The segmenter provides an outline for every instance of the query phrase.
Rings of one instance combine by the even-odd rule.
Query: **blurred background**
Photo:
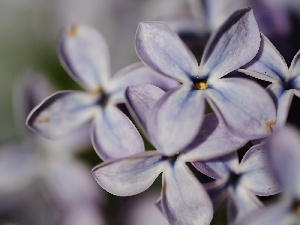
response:
[[[126,224],[134,225],[157,224],[168,224],[153,204],[159,195],[160,179],[158,184],[142,195],[128,198],[115,197],[102,191],[91,177],[90,169],[101,161],[89,144],[82,142],[79,150],[67,143],[49,143],[32,134],[22,133],[19,128],[24,126],[23,120],[29,111],[21,109],[32,94],[38,96],[36,103],[56,90],[81,89],[68,75],[59,62],[56,50],[59,36],[64,27],[76,23],[84,23],[95,27],[103,36],[109,45],[112,75],[129,64],[139,61],[134,49],[134,36],[139,21],[160,20],[167,22],[189,46],[199,60],[210,33],[235,10],[244,7],[253,7],[261,31],[266,34],[282,54],[289,65],[293,57],[300,48],[300,0],[206,0],[79,0],[0,0],[0,142],[2,146],[0,150],[0,213],[0,224]],[[298,117],[297,113],[289,115],[290,120],[297,121]],[[52,91],[34,92],[42,86]],[[78,185],[78,190],[68,196],[69,190]],[[88,202],[82,207],[72,207],[79,202]],[[77,199],[75,204],[73,195],[83,197]],[[299,112],[297,107],[292,106],[292,110]],[[27,90],[28,96],[24,95],[23,89]],[[69,182],[63,176],[69,177]],[[66,197],[64,201],[59,200]],[[38,77],[42,77],[42,82]]]

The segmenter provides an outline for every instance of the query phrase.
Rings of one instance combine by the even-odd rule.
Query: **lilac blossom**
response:
[[[70,133],[92,119],[91,137],[92,143],[98,155],[103,159],[118,158],[137,153],[142,149],[143,142],[136,128],[129,119],[117,106],[118,103],[124,102],[124,91],[127,86],[140,83],[152,83],[166,89],[176,86],[176,82],[161,76],[151,71],[139,63],[126,67],[113,77],[110,76],[109,59],[109,54],[107,46],[105,42],[99,33],[90,27],[79,25],[75,25],[66,29],[60,40],[59,48],[60,58],[62,63],[74,79],[87,90],[87,92],[77,91],[63,91],[57,92],[47,98],[34,109],[28,117],[27,123],[31,129],[43,135],[48,138],[58,138]]]
[[[268,135],[271,130],[271,125],[275,123],[276,112],[274,104],[271,98],[264,89],[254,82],[239,78],[224,78],[224,76],[249,62],[258,53],[260,40],[259,31],[251,9],[244,9],[236,12],[212,35],[206,46],[199,66],[194,56],[178,37],[166,24],[158,22],[144,22],[139,24],[136,36],[136,51],[142,61],[152,69],[162,74],[175,79],[182,83],[179,87],[170,91],[159,100],[158,106],[150,116],[151,123],[157,123],[157,130],[149,130],[150,137],[159,149],[173,151],[183,148],[187,140],[192,141],[198,132],[203,120],[206,99],[220,120],[234,133],[245,139],[257,139]],[[177,149],[167,146],[166,139],[170,140]],[[155,132],[161,132],[159,137]],[[179,121],[173,124],[174,120]]]
[[[270,164],[271,164],[275,175],[283,188],[283,192],[277,202],[272,204],[261,210],[255,210],[243,218],[237,225],[248,225],[253,224],[257,225],[270,224],[278,225],[293,224],[299,224],[300,220],[299,214],[300,210],[300,202],[299,204],[300,194],[299,165],[300,153],[299,148],[300,144],[299,131],[292,127],[288,126],[276,132],[267,140],[267,147]]]
[[[280,190],[280,186],[273,174],[272,169],[269,164],[267,154],[263,143],[252,147],[247,152],[240,163],[236,152],[226,156],[208,161],[204,161],[194,162],[195,167],[201,172],[215,180],[216,181],[204,184],[214,203],[214,204],[216,210],[222,203],[227,202],[227,218],[230,224],[241,219],[252,210],[263,206],[262,202],[256,196],[267,196],[277,194]]]
[[[53,205],[52,212],[46,209],[45,213],[49,214],[53,213],[51,217],[56,225],[59,219],[63,225],[74,224],[85,224],[94,225],[105,224],[98,209],[102,201],[102,196],[91,176],[89,167],[75,158],[75,154],[88,145],[86,139],[89,129],[82,129],[76,132],[71,136],[66,137],[62,140],[51,141],[40,136],[35,135],[23,126],[24,141],[20,143],[14,143],[0,147],[0,176],[2,180],[0,187],[0,197],[1,201],[0,214],[6,211],[10,208],[19,207],[26,207],[32,201],[39,195],[43,196],[42,206],[49,204],[49,199]],[[17,115],[24,119],[33,105],[37,104],[44,96],[48,95],[51,89],[41,76],[26,75],[21,81],[23,83],[16,86],[19,98],[15,100],[23,110],[17,110]],[[31,189],[36,190],[34,194],[34,199],[23,201],[23,193]],[[27,212],[34,215],[39,212]],[[49,221],[45,222],[42,224],[48,224]],[[35,88],[32,88],[33,83]]]
[[[195,160],[206,160],[226,154],[235,151],[236,147],[245,144],[245,140],[239,138],[232,135],[217,118],[214,114],[210,114],[204,118],[202,128],[194,142],[191,143],[189,139],[186,139],[182,147],[173,143],[173,139],[165,139],[165,148],[159,148],[155,138],[149,134],[150,130],[155,130],[156,136],[166,135],[159,128],[157,123],[153,123],[150,116],[160,105],[159,99],[165,94],[164,91],[152,85],[142,84],[129,87],[126,92],[127,99],[130,110],[147,137],[157,149],[156,151],[148,151],[131,156],[115,160],[109,160],[99,165],[93,169],[93,174],[98,184],[110,193],[120,196],[128,196],[137,194],[142,192],[149,188],[160,173],[163,173],[163,185],[160,199],[160,203],[162,210],[171,224],[209,224],[213,215],[213,210],[211,202],[206,192],[203,187],[189,169],[185,163]],[[171,123],[177,123],[178,121],[167,120]],[[181,134],[184,137],[186,133]],[[177,151],[173,151],[176,147]]]
[[[284,59],[271,42],[267,38],[267,37],[261,34],[262,39],[261,43],[261,47],[259,52],[253,60],[241,69],[238,71],[240,71],[256,78],[267,81],[272,82],[272,84],[268,86],[268,89],[274,98],[277,104],[277,115],[276,126],[281,126],[285,124],[288,114],[292,99],[294,94],[299,97],[300,95],[300,64],[299,60],[300,56],[300,51],[295,55],[289,69]]]

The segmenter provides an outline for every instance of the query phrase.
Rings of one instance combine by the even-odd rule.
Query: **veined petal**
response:
[[[165,93],[163,90],[157,87],[150,84],[138,84],[140,85],[136,85],[128,87],[125,92],[125,96],[128,104],[128,108],[130,111],[132,116],[134,116],[136,120],[134,121],[138,122],[144,133],[148,135],[146,126],[147,124],[147,120],[151,111],[155,104]]]
[[[239,164],[238,157],[236,152],[214,159],[207,161],[199,161],[193,162],[193,164],[197,170],[198,170],[202,173],[212,178],[217,180],[222,179],[227,179],[231,172],[237,170]]]
[[[141,60],[150,67],[156,71],[165,75],[172,77],[177,80],[184,82],[191,82],[189,77],[197,70],[198,65],[196,60],[194,56],[191,51],[187,48],[177,35],[169,28],[167,24],[160,22],[143,22],[139,24],[136,35],[136,39],[135,43],[136,47],[136,51]]]
[[[190,85],[183,85],[180,87],[170,91],[157,101],[147,121],[147,128],[152,144],[162,153],[169,156],[173,155],[182,150],[195,138],[201,126],[204,112],[204,91],[191,90]]]
[[[295,129],[289,126],[281,130],[271,136],[267,143],[268,152],[270,159],[271,165],[273,166],[274,172],[279,181],[286,193],[289,193],[296,198],[300,199],[300,175],[299,177],[300,166],[299,162],[300,156],[299,146],[300,146],[299,132]]]
[[[274,84],[269,85],[267,89],[272,95],[273,96],[277,106],[277,116],[276,121],[275,128],[280,127],[285,125],[288,115],[291,104],[295,91],[296,90],[290,89],[291,90],[286,90],[280,85],[276,83],[272,83]]]
[[[98,107],[96,103],[98,96],[78,91],[61,91],[55,93],[47,98],[32,110],[28,117],[26,122],[29,127],[33,130],[41,134],[47,138],[58,138],[68,134],[92,118],[96,111]]]
[[[264,89],[254,82],[246,79],[236,78],[223,78],[214,83],[212,87],[207,89],[208,100],[211,106],[217,114],[219,119],[224,122],[231,132],[245,139],[258,139],[266,136],[271,133],[271,126],[275,124],[276,114],[275,106],[271,97]]]
[[[92,130],[92,143],[94,147],[97,154],[104,160],[120,158],[142,152],[145,150],[143,141],[138,131],[134,125],[125,114],[116,107],[112,105],[107,105],[103,110],[99,110],[99,114],[95,119]]]
[[[213,215],[213,207],[210,199],[203,187],[192,173],[184,163],[177,160],[173,165],[169,164],[165,169],[163,176],[163,183],[162,196],[161,201],[163,210],[170,224],[175,225],[206,225],[210,223],[212,219]]]
[[[260,49],[258,53],[251,62],[242,67],[239,71],[259,79],[268,81],[272,82],[277,81],[277,82],[284,81],[288,78],[289,73],[287,65],[282,56],[271,42],[267,39],[268,38],[261,33],[261,38]]]
[[[215,113],[211,113],[204,116],[203,124],[202,125],[200,131],[192,143],[183,151],[180,157],[187,161],[194,161],[199,160],[203,161],[222,156],[235,151],[241,147],[246,144],[247,140],[242,139],[231,133],[225,125],[219,121]]]
[[[111,160],[103,163],[99,165],[92,170],[93,175],[98,184],[107,191],[115,195],[122,196],[128,196],[137,194],[142,192],[149,188],[162,171],[164,167],[166,162],[162,159],[162,155],[156,151],[151,151],[135,155],[125,158],[115,160]]]
[[[126,87],[133,85],[142,84],[151,84],[163,89],[164,90],[168,90],[177,86],[178,86],[178,82],[173,79],[167,77],[157,73],[152,70],[141,63],[136,63],[129,66],[118,72],[113,78],[110,84],[110,90],[107,92],[111,93],[111,98],[116,99],[116,101],[120,101],[124,102],[124,94]]]
[[[90,91],[94,92],[98,92],[101,88],[105,88],[110,75],[110,64],[109,53],[106,42],[100,34],[94,29],[90,27],[82,25],[74,25],[67,28],[61,36],[58,50],[60,59],[62,63],[69,72],[72,77],[80,84],[85,88]]]
[[[273,168],[270,166],[268,156],[266,151],[267,151],[264,144],[261,144],[251,147],[244,156],[239,168],[241,174],[242,174],[239,185],[245,187],[246,189],[251,191],[254,195],[265,196],[273,195],[279,193],[281,190],[280,186],[277,180],[274,176],[273,172]]]
[[[245,9],[239,10],[232,14],[220,28],[216,32],[212,34],[207,44],[202,57],[200,67],[201,75],[210,77],[208,79],[217,79],[239,68],[252,60],[259,50],[260,36],[258,27],[254,17],[253,12],[249,7]]]

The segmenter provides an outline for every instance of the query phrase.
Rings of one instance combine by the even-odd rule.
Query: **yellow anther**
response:
[[[267,120],[266,127],[267,131],[270,132],[272,131],[272,125],[276,124],[275,123],[275,121],[273,120],[269,120],[268,122]]]
[[[67,31],[67,34],[72,37],[75,37],[77,35],[78,31],[78,26],[76,25],[71,26]]]
[[[299,215],[300,215],[300,205],[298,204],[294,207],[294,211]]]
[[[206,82],[197,82],[199,83],[195,83],[194,86],[194,90],[202,90],[207,89],[207,85]]]
[[[101,87],[98,87],[96,88],[91,91],[93,95],[94,94],[100,94],[102,91]]]
[[[40,123],[48,123],[50,121],[49,118],[37,118],[37,122]]]

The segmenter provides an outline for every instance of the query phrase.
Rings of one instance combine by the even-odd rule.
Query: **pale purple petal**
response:
[[[135,195],[144,191],[148,189],[163,170],[165,166],[166,161],[164,161],[162,155],[156,151],[149,151],[151,152],[146,152],[125,158],[115,160],[111,160],[103,163],[99,165],[92,170],[93,175],[98,184],[107,191],[115,195],[122,196],[126,196]]]
[[[211,35],[210,39],[207,44],[202,57],[200,67],[201,75],[208,77],[211,79],[217,79],[239,68],[250,61],[257,53],[259,49],[260,37],[259,30],[252,11],[252,10],[248,8],[237,11],[231,16],[226,21],[215,33]]]
[[[300,175],[299,177],[300,166],[299,162],[300,156],[299,145],[300,147],[300,136],[299,132],[295,129],[291,127],[287,127],[275,133],[274,133],[268,141],[268,152],[270,159],[270,161],[274,169],[274,172],[281,184],[284,190],[297,198],[300,198]]]
[[[181,156],[184,160],[189,161],[201,160],[202,161],[207,160],[225,155],[235,151],[241,147],[246,144],[247,140],[242,139],[231,133],[224,124],[219,121],[215,113],[211,113],[204,116],[203,124],[202,125],[200,131],[194,140],[184,151]]]
[[[164,90],[168,90],[178,86],[178,82],[173,79],[167,77],[157,73],[152,70],[141,63],[136,63],[125,68],[117,73],[113,78],[110,84],[108,92],[112,95],[110,97],[116,101],[124,102],[124,94],[126,87],[133,85],[142,84],[151,84],[163,89]]]
[[[68,134],[91,119],[94,115],[98,107],[96,103],[98,96],[78,91],[60,91],[62,92],[57,92],[50,96],[33,109],[29,115],[26,122],[29,127],[33,130],[41,134],[47,138],[59,138]]]
[[[97,153],[103,160],[120,158],[139,153],[144,151],[144,144],[142,139],[138,131],[134,125],[124,113],[120,111],[117,107],[111,105],[107,105],[103,110],[99,110],[98,114],[93,122],[92,135],[92,143]]]
[[[208,100],[211,106],[217,114],[220,120],[225,123],[231,132],[245,139],[258,139],[266,136],[271,133],[271,126],[275,124],[276,116],[276,110],[272,99],[268,93],[260,86],[254,82],[246,79],[236,78],[224,78],[219,80],[212,87],[207,89]]]
[[[191,82],[189,77],[197,70],[198,64],[194,56],[190,50],[184,44],[177,35],[169,28],[167,24],[160,22],[143,22],[139,24],[136,35],[136,39],[135,43],[136,47],[136,51],[141,60],[150,67],[156,71],[165,75],[172,77],[177,80],[184,82]]]
[[[274,176],[272,167],[270,166],[266,148],[264,144],[260,144],[250,148],[244,156],[239,168],[239,170],[242,175],[240,179],[239,186],[242,186],[251,191],[254,195],[265,196],[273,195],[279,193],[281,190],[280,186],[277,180]]]
[[[106,42],[100,34],[94,28],[83,25],[74,25],[67,28],[63,33],[60,39],[59,48],[59,53],[60,59],[62,63],[69,72],[72,77],[80,84],[86,89],[93,92],[97,92],[101,88],[105,88],[107,84],[110,74],[110,64],[109,53]]]
[[[183,85],[180,87],[170,91],[157,102],[154,107],[147,122],[147,127],[151,142],[157,149],[165,155],[173,155],[188,145],[196,136],[201,126],[203,117],[205,103],[204,100],[205,91],[191,90],[191,87],[187,85]]]
[[[161,201],[164,212],[170,224],[175,225],[180,225],[184,224],[189,225],[200,225],[209,224],[212,219],[213,215],[213,207],[210,199],[203,187],[200,183],[184,163],[178,160],[173,164],[169,164],[164,171],[163,176],[163,183],[162,196]]]
[[[205,183],[203,183],[203,185],[210,197],[213,203],[214,211],[217,211],[222,204],[228,199],[228,184],[226,180],[220,179],[219,180],[215,180],[211,182]]]
[[[277,107],[277,114],[276,123],[274,127],[275,128],[280,127],[285,125],[288,115],[291,104],[295,92],[296,91],[292,89],[288,90],[285,90],[282,86],[277,84],[278,83],[274,83],[270,85],[267,90],[272,94],[275,100]]]
[[[152,109],[155,104],[165,93],[163,90],[157,87],[150,84],[138,84],[140,85],[136,85],[128,87],[125,92],[125,96],[128,104],[127,105],[131,113],[131,115],[135,117],[135,121],[139,123],[140,126],[144,133],[148,135],[147,132],[147,120]]]
[[[267,38],[267,37],[261,34],[261,44],[260,49],[258,53],[251,62],[244,66],[239,71],[259,79],[268,81],[272,82],[275,81],[280,82],[285,81],[288,77],[289,71],[286,63],[282,55],[278,51],[275,47]]]
[[[236,170],[237,169],[239,164],[238,157],[236,152],[235,152],[225,156],[214,159],[207,161],[201,161],[193,162],[193,164],[197,170],[198,170],[202,173],[212,178],[217,180],[220,179],[227,179],[231,172]]]
[[[279,205],[274,205],[270,207],[253,211],[245,216],[245,217],[238,221],[233,225],[268,225],[266,224],[278,225],[297,224],[298,222],[298,218],[295,214],[291,212],[289,208],[284,206],[285,205],[277,204]]]
[[[296,89],[300,89],[300,60],[299,61],[300,57],[300,50],[299,50],[294,57],[289,70],[290,70],[292,80],[296,79],[295,80],[294,82],[293,80],[294,85],[298,88]]]
[[[233,224],[235,222],[233,221],[238,221],[244,217],[250,212],[256,209],[263,207],[263,204],[256,196],[249,192],[245,189],[239,186],[238,187],[229,189],[229,194],[230,196],[227,203],[227,217],[229,224]]]

